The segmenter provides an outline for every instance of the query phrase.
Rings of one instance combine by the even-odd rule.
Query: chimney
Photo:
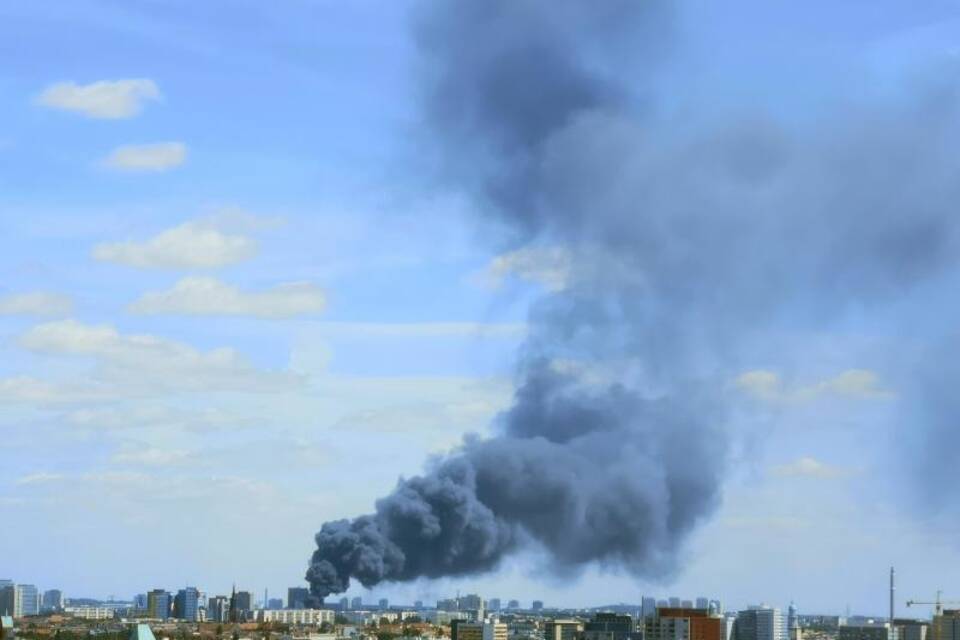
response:
[[[889,600],[889,619],[891,630],[892,631],[894,622],[895,612],[895,570],[891,566],[890,571]]]

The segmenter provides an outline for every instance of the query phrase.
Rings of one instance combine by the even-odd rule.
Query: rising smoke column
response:
[[[907,103],[845,106],[811,129],[754,116],[722,121],[703,116],[695,128],[653,110],[646,80],[671,48],[674,2],[580,2],[516,0],[471,0],[426,4],[416,31],[425,62],[425,115],[444,157],[447,178],[476,199],[478,208],[510,233],[516,247],[559,247],[570,262],[570,282],[537,303],[530,313],[530,337],[519,355],[517,396],[488,439],[473,440],[377,501],[374,514],[323,524],[306,578],[318,597],[346,590],[351,577],[365,584],[487,572],[520,548],[540,548],[556,572],[595,564],[650,578],[673,573],[676,553],[690,531],[716,509],[729,442],[724,384],[737,370],[740,349],[785,319],[826,328],[852,307],[878,307],[957,262],[957,229],[953,203],[960,202],[957,102],[933,91]]]

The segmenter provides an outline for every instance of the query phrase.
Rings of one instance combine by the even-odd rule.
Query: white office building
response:
[[[739,612],[736,619],[734,634],[734,640],[786,640],[786,631],[783,617],[781,611],[777,608],[762,606],[754,606]]]
[[[259,622],[276,622],[285,624],[304,625],[322,625],[324,622],[333,624],[335,619],[335,614],[333,610],[327,609],[262,609],[257,612]]]

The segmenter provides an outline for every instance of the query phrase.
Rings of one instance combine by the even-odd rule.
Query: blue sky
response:
[[[470,433],[483,433],[510,401],[516,350],[524,338],[527,306],[569,276],[562,255],[508,250],[479,231],[472,200],[430,178],[435,160],[423,145],[418,113],[417,64],[406,2],[76,2],[11,1],[0,7],[0,171],[0,432],[4,444],[0,472],[0,576],[89,597],[192,585],[221,594],[232,584],[276,593],[300,582],[321,522],[368,512],[375,499]],[[492,575],[352,591],[349,595],[429,600],[462,591],[566,605],[638,600],[641,594],[720,597],[731,605],[798,602],[805,611],[883,611],[886,567],[897,563],[905,600],[950,587],[942,568],[960,561],[950,523],[922,519],[903,507],[889,446],[899,390],[888,356],[905,345],[896,339],[903,314],[895,306],[870,323],[855,313],[828,333],[799,326],[777,326],[724,382],[741,424],[721,509],[684,547],[684,568],[670,585],[650,584],[596,567],[563,580],[546,574],[535,553],[519,556]],[[902,91],[901,78],[952,59],[960,43],[960,11],[954,3],[813,3],[804,11],[784,3],[740,2],[728,12],[709,2],[688,2],[686,36],[693,43],[675,64],[694,81],[665,75],[656,82],[671,90],[665,104],[710,100],[719,114],[744,104],[803,122],[817,119],[818,96],[842,88],[851,94]],[[900,304],[937,304],[949,282],[933,282]]]

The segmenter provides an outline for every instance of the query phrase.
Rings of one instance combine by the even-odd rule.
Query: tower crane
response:
[[[943,613],[943,604],[960,604],[960,601],[955,600],[947,601],[942,600],[942,591],[938,590],[936,593],[936,599],[932,602],[909,600],[906,603],[907,608],[916,605],[929,605],[934,606],[934,612],[936,616],[941,616]]]

